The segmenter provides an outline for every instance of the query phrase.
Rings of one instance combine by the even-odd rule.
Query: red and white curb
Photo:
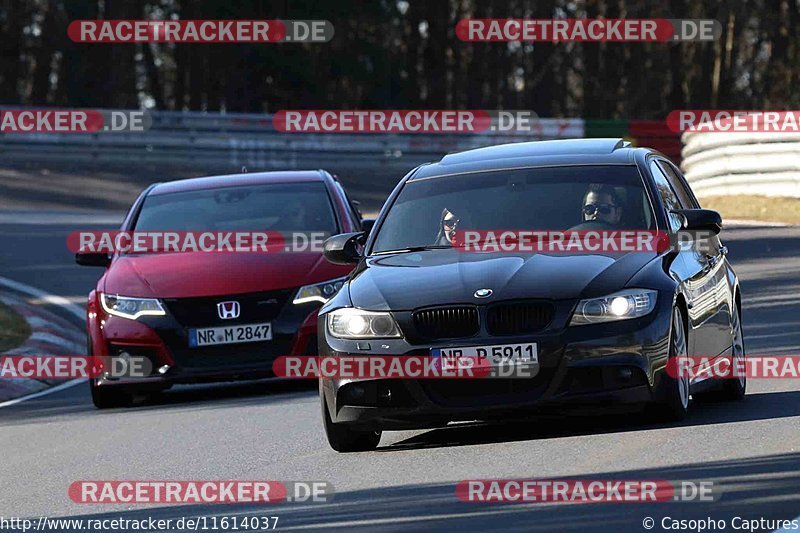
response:
[[[35,297],[39,302],[44,295],[49,301],[63,307],[67,304],[58,301],[58,297],[53,297],[26,285],[0,278],[0,285],[14,290],[15,292],[0,292],[0,300],[5,304],[24,317],[32,332],[29,338],[18,347],[3,353],[2,355],[30,356],[53,355],[85,355],[85,337],[82,331],[73,323],[31,302]],[[60,390],[77,383],[82,380],[73,380],[66,382],[59,380],[16,378],[0,378],[0,407],[54,391],[51,387]],[[74,304],[69,304],[71,313],[82,316],[82,310]]]

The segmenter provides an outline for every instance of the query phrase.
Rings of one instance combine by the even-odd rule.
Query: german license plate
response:
[[[189,329],[189,346],[194,347],[267,341],[272,340],[272,334],[271,323],[257,323],[255,324],[244,324],[220,327],[198,328]]]
[[[431,349],[431,355],[435,357],[441,357],[453,360],[462,357],[476,358],[481,365],[500,366],[513,365],[534,364],[538,363],[538,348],[536,343],[517,344],[440,348]]]

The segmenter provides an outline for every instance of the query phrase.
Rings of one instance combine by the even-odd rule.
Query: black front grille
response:
[[[487,331],[492,335],[513,335],[539,332],[548,326],[553,316],[553,305],[547,302],[513,302],[509,303],[501,303],[490,306],[487,311]]]
[[[278,316],[281,309],[297,289],[284,289],[272,291],[224,296],[174,299],[163,299],[169,311],[183,327],[201,327],[219,325],[231,325],[239,323],[245,324],[271,320]],[[237,301],[240,305],[240,314],[238,318],[224,320],[219,317],[217,311],[217,303],[226,301]]]
[[[430,339],[440,339],[466,337],[475,335],[479,330],[479,321],[477,308],[470,306],[461,306],[457,307],[447,307],[427,309],[416,311],[413,315],[413,319],[416,330],[419,334]]]

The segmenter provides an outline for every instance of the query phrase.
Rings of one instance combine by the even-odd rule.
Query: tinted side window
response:
[[[351,219],[356,228],[361,229],[361,221],[362,217],[360,211],[351,199],[342,185],[337,181],[335,181],[334,184],[337,190],[342,196],[345,200],[345,204],[349,213]]]
[[[685,182],[671,165],[663,161],[659,161],[660,166],[667,176],[668,180],[672,186],[684,208],[691,209],[699,207]]]
[[[671,231],[675,232],[681,229],[682,225],[682,220],[680,216],[669,213],[670,210],[683,208],[667,177],[655,160],[651,160],[649,167],[659,194],[666,209]]]

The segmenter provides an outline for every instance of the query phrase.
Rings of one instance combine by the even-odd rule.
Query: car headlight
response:
[[[134,320],[142,316],[148,315],[155,316],[164,316],[166,313],[159,299],[127,297],[102,293],[101,296],[101,304],[104,310],[109,314]]]
[[[327,329],[332,336],[341,338],[352,339],[386,338],[401,337],[399,329],[391,314],[387,312],[374,312],[361,310],[353,308],[343,308],[330,312],[327,316]]]
[[[578,304],[571,321],[569,325],[583,325],[636,318],[644,316],[652,312],[656,305],[657,291],[645,289],[628,289],[604,297],[581,300]]]
[[[301,304],[316,301],[322,303],[327,302],[343,285],[348,277],[343,277],[316,284],[304,286],[299,289],[293,301],[293,304]]]

